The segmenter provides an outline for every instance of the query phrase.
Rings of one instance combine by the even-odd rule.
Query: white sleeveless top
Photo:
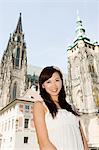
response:
[[[84,150],[83,144],[82,141],[80,132],[79,127],[79,118],[74,115],[70,112],[69,112],[65,109],[58,109],[58,112],[55,118],[53,119],[51,114],[48,109],[45,115],[45,120],[48,132],[48,134],[50,141],[54,144],[57,149],[58,150]]]

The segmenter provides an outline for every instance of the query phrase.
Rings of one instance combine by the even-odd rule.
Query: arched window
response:
[[[89,67],[89,72],[91,72],[91,65],[89,63],[88,69]]]
[[[90,64],[89,64],[88,68],[89,66],[89,72],[94,73],[95,73],[94,66]]]
[[[19,63],[20,55],[20,48],[17,48],[16,55],[16,61],[15,66],[18,67],[19,67]]]
[[[96,104],[96,106],[98,106],[99,108],[99,90],[96,86],[93,90],[93,94],[94,100]]]
[[[20,42],[20,36],[17,37],[17,42]]]
[[[94,70],[94,66],[92,64],[92,73],[96,72]]]
[[[21,63],[21,67],[22,67],[22,63],[24,59],[24,50],[23,48],[22,53]]]
[[[17,86],[16,81],[13,86],[13,90],[12,93],[13,91],[12,95],[12,99],[15,99],[16,98],[17,90]]]

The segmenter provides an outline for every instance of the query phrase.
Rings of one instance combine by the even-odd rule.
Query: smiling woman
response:
[[[56,102],[57,101],[58,103],[58,95],[60,91],[62,86],[62,82],[58,73],[56,72],[54,73],[53,73],[52,77],[46,81],[44,83],[42,86],[46,91],[48,93],[49,93],[53,101]]]
[[[59,69],[56,68],[52,66],[48,66],[50,67],[45,67],[42,71],[39,77],[39,88],[41,97],[39,101],[39,97],[35,94],[31,93],[34,99],[33,114],[34,119],[34,123],[38,140],[39,144],[39,149],[37,150],[67,150],[65,149],[72,150],[88,150],[87,142],[83,133],[79,119],[79,115],[73,110],[71,105],[66,102],[66,96],[63,83],[63,78],[62,74]]]

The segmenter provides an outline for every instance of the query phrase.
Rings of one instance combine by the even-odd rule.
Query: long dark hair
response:
[[[48,66],[50,67],[45,67],[42,71],[39,77],[39,84],[40,94],[48,108],[53,118],[55,117],[58,111],[58,109],[56,105],[49,94],[46,92],[45,88],[42,87],[42,84],[47,80],[52,77],[53,73],[57,72],[59,75],[62,81],[62,87],[59,93],[58,102],[60,106],[62,109],[66,109],[66,110],[71,112],[75,115],[78,115],[77,112],[74,111],[69,103],[66,102],[66,95],[63,83],[63,78],[62,74],[60,70],[52,66]]]

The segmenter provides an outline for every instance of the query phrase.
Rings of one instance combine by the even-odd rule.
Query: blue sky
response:
[[[23,0],[0,0],[0,60],[3,54],[3,53],[6,48],[8,41],[10,33],[13,33],[16,27],[18,20],[20,11],[22,14],[22,18],[23,30],[25,35],[25,39],[27,47],[27,54],[28,64],[32,64],[33,65],[42,67],[50,65],[55,65],[59,67],[63,72],[67,72],[67,47],[72,44],[75,38],[76,34],[75,35],[77,14],[76,13],[78,9],[79,11],[79,15],[82,21],[83,21],[83,25],[86,31],[86,35],[90,38],[91,41],[99,41],[99,1],[97,0]]]

